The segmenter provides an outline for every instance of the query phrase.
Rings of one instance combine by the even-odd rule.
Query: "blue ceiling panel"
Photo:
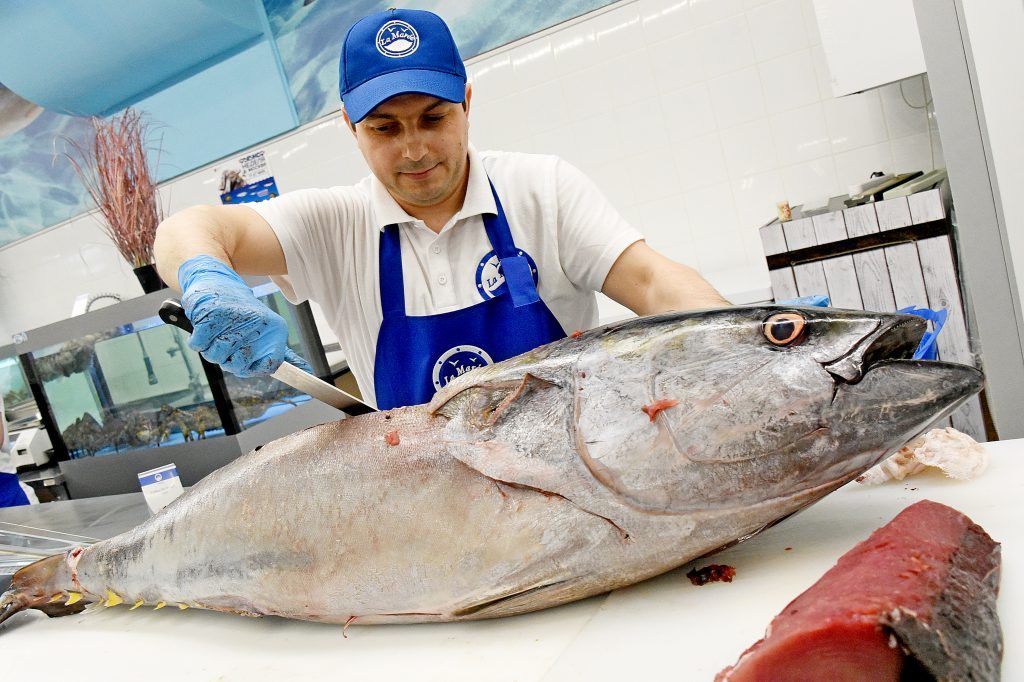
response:
[[[298,123],[288,87],[279,76],[277,61],[270,41],[262,41],[256,45],[197,74],[136,103],[134,107],[144,112],[152,127],[154,147],[151,151],[151,163],[160,182],[294,128]]]
[[[53,111],[75,115],[109,115],[249,48],[264,39],[265,18],[260,0],[146,0],[142,2],[124,2],[120,0],[50,0],[46,2],[23,2],[19,0],[0,0],[0,81],[23,98]]]

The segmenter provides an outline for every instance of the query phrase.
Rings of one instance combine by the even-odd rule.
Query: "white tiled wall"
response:
[[[632,0],[472,60],[468,65],[474,89],[470,137],[478,148],[557,153],[586,171],[659,251],[698,268],[727,295],[767,289],[768,281],[757,228],[773,216],[776,202],[786,199],[793,205],[838,194],[874,170],[917,170],[942,164],[937,131],[922,107],[928,95],[921,78],[894,85],[837,100],[829,96],[828,75],[810,0]],[[88,215],[0,250],[0,338],[68,316],[76,294],[111,290],[129,296],[142,293],[130,272]],[[354,182],[368,172],[349,134],[335,115],[263,145],[281,190]],[[216,173],[207,168],[167,183],[162,192],[168,210],[217,201]],[[616,307],[605,300],[601,313],[615,315]]]
[[[1019,3],[990,3],[983,0],[967,0],[963,4],[973,61],[982,100],[984,120],[1008,241],[1013,262],[1020,300],[1024,302],[1024,203],[1019,200],[1019,192],[1024,183],[1024,138],[1020,124],[1024,114],[1024,90],[1019,86],[1024,78],[1024,65],[1020,58],[1020,37],[1024,31],[1024,6]]]

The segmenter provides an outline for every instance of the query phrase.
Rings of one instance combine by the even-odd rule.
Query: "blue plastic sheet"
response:
[[[777,301],[777,304],[784,305],[806,306],[829,307],[831,303],[829,295],[810,295],[789,299],[782,301]]]
[[[935,360],[937,356],[936,340],[948,317],[948,310],[943,308],[937,311],[927,308],[919,308],[911,306],[899,310],[896,312],[918,316],[932,323],[932,329],[926,332],[914,354],[913,359]]]

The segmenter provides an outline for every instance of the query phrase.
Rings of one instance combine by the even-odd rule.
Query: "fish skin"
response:
[[[214,472],[154,517],[134,529],[85,549],[74,564],[60,554],[21,570],[0,602],[0,621],[61,591],[77,590],[93,601],[111,591],[128,601],[180,603],[246,615],[271,615],[336,623],[447,621],[507,616],[552,606],[637,582],[744,539],[805,507],[863,472],[980,389],[981,374],[968,366],[886,359],[910,356],[925,328],[919,317],[814,308],[749,307],[650,316],[597,329],[470,372],[441,389],[430,403],[328,423],[276,440]],[[805,318],[804,336],[789,348],[774,347],[764,337],[762,321],[780,310],[797,311]],[[651,420],[641,407],[665,399],[680,401]]]

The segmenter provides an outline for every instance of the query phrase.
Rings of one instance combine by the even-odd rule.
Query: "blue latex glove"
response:
[[[284,359],[312,374],[309,364],[287,347],[288,328],[285,320],[260,302],[238,274],[222,262],[209,256],[201,255],[187,260],[179,267],[178,278],[183,293],[181,302],[187,317],[195,328],[188,345],[209,361],[240,377],[249,377],[269,374],[276,370]]]

